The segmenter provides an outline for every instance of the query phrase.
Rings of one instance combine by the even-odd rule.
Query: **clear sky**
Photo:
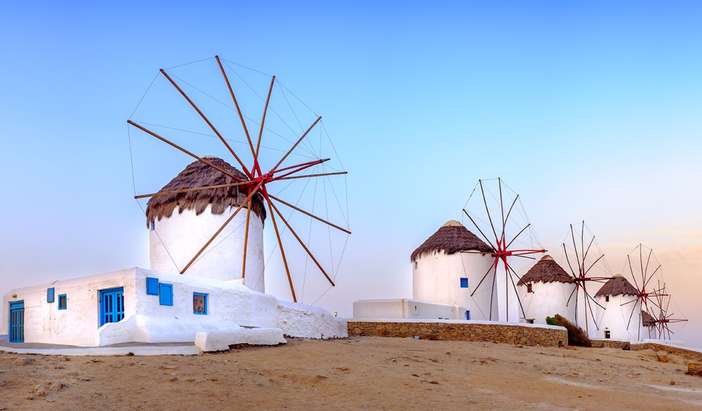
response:
[[[503,176],[520,194],[543,245],[556,250],[569,224],[584,218],[597,235],[612,268],[623,266],[624,251],[642,242],[656,249],[681,313],[693,319],[678,335],[702,348],[702,225],[700,179],[702,175],[702,8],[693,2],[581,3],[545,2],[456,2],[427,6],[426,1],[379,5],[374,2],[269,2],[262,8],[255,2],[189,3],[49,4],[5,5],[0,16],[0,135],[4,189],[0,209],[0,293],[14,287],[54,279],[149,264],[143,217],[133,202],[125,121],[158,68],[218,54],[280,76],[322,115],[350,173],[352,239],[340,284],[323,304],[347,314],[354,299],[410,295],[409,253],[447,219],[455,218],[478,177]]]

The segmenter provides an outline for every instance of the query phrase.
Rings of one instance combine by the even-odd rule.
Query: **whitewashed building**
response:
[[[395,319],[399,318],[418,319],[439,319],[490,320],[490,311],[497,320],[498,297],[492,293],[493,271],[488,272],[492,266],[494,259],[491,255],[492,248],[463,226],[459,221],[450,220],[441,227],[411,254],[412,270],[412,298],[405,299],[362,300],[354,302],[354,319]],[[484,276],[484,284],[471,296],[475,288]]]
[[[265,215],[261,198],[253,197],[245,275],[242,279],[242,260],[244,245],[244,225],[247,212],[240,212],[229,225],[235,228],[222,239],[213,243],[184,271],[189,261],[246,197],[235,187],[172,193],[179,189],[233,183],[232,179],[198,161],[191,164],[150,200],[146,212],[149,234],[151,270],[132,268],[110,273],[65,280],[10,291],[3,299],[3,322],[0,326],[0,334],[8,334],[11,343],[41,343],[86,346],[102,346],[128,342],[151,343],[174,342],[193,342],[198,332],[227,332],[242,327],[276,329],[289,336],[315,338],[343,337],[347,335],[345,322],[318,308],[280,301],[265,293],[262,231]],[[219,166],[244,177],[241,173],[223,160],[208,158]]]
[[[523,275],[518,283],[522,302],[528,321],[539,324],[546,324],[546,318],[559,314],[572,322],[575,318],[575,306],[574,301],[569,302],[568,298],[572,295],[576,286],[571,276],[549,255],[545,255]]]

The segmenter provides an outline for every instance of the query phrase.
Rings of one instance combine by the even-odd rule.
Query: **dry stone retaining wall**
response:
[[[431,322],[353,321],[348,321],[348,332],[350,336],[416,337],[433,340],[479,341],[533,346],[537,345],[544,346],[563,346],[567,345],[568,338],[566,329],[561,327],[537,327],[501,324],[461,323]]]

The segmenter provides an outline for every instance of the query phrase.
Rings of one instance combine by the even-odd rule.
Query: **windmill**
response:
[[[635,312],[639,312],[638,319],[638,324],[637,339],[641,338],[641,327],[643,319],[642,310],[656,318],[654,307],[659,310],[658,314],[662,314],[663,306],[662,298],[669,297],[659,283],[657,288],[652,288],[648,286],[663,266],[657,262],[653,250],[640,244],[627,254],[627,266],[637,292],[633,299],[620,305],[623,306],[634,304],[627,322],[627,329],[629,329]],[[637,254],[640,264],[632,263],[631,253]]]
[[[658,311],[653,315],[654,319],[654,325],[658,338],[671,340],[673,332],[670,328],[670,324],[677,323],[687,322],[687,319],[675,318],[675,314],[670,313],[671,294],[666,293],[666,286],[664,282],[662,287],[659,280],[658,285],[658,289],[661,291],[655,295]]]
[[[314,120],[299,128],[299,132],[291,139],[286,139],[283,147],[271,148],[271,137],[281,135],[269,126],[271,112],[280,118],[280,114],[271,108],[273,91],[277,88],[293,111],[286,93],[292,93],[273,76],[268,77],[267,88],[260,117],[255,119],[245,114],[240,94],[229,74],[239,75],[226,60],[216,57],[187,64],[205,64],[218,79],[211,80],[209,84],[218,86],[228,102],[219,100],[191,83],[180,78],[169,69],[160,69],[156,78],[164,80],[186,111],[204,126],[207,133],[195,133],[199,142],[207,140],[201,136],[213,137],[241,171],[222,166],[222,162],[205,155],[198,154],[159,131],[158,125],[134,119],[132,114],[127,123],[130,127],[167,145],[181,154],[226,177],[227,183],[215,185],[184,187],[169,191],[135,195],[135,200],[167,194],[189,193],[200,190],[227,189],[235,188],[243,197],[234,210],[218,229],[207,239],[178,271],[182,274],[186,273],[215,243],[235,217],[244,209],[246,214],[242,255],[241,279],[245,277],[247,269],[247,252],[252,205],[252,201],[261,200],[271,224],[286,277],[292,301],[298,302],[298,295],[293,274],[303,269],[295,270],[290,257],[290,247],[285,247],[284,234],[290,232],[299,253],[305,256],[305,277],[309,260],[332,288],[335,284],[333,271],[339,267],[332,262],[325,266],[310,245],[311,234],[301,234],[300,227],[294,229],[291,216],[298,216],[309,220],[309,224],[319,224],[348,238],[351,232],[347,227],[348,221],[343,224],[331,221],[328,215],[321,216],[313,210],[298,206],[299,202],[283,198],[281,192],[294,183],[346,175],[345,170],[330,170],[325,168],[330,158],[320,157],[308,141],[316,129],[324,128],[320,115],[314,115]],[[227,117],[238,126],[238,131],[217,126],[202,108],[202,101],[196,102],[191,90],[227,107]],[[312,151],[312,158],[306,161],[291,161],[299,156],[303,146]],[[159,126],[173,133],[177,131],[190,131],[173,127]],[[242,138],[238,141],[232,137],[233,133]],[[181,117],[185,114],[173,114],[172,118]],[[260,97],[255,89],[252,93]],[[280,190],[273,194],[276,187]],[[286,123],[291,130],[296,131]]]
[[[604,255],[597,248],[595,241],[595,235],[588,233],[589,240],[586,245],[585,238],[586,226],[583,220],[580,226],[580,231],[577,236],[572,223],[569,227],[569,233],[570,241],[564,240],[562,243],[562,249],[574,283],[575,287],[569,296],[566,305],[569,305],[574,299],[575,309],[575,323],[579,326],[579,308],[581,303],[584,310],[585,324],[585,331],[589,333],[589,321],[591,320],[599,331],[599,327],[592,306],[593,303],[604,310],[604,308],[589,292],[587,288],[588,283],[601,283],[612,278],[607,276],[595,276],[591,275],[592,270],[603,261]],[[593,244],[597,250],[599,257],[592,259]],[[567,251],[572,244],[571,253]]]
[[[510,283],[521,312],[521,318],[526,318],[526,314],[522,305],[516,285],[521,277],[515,268],[515,259],[525,259],[536,260],[532,255],[546,253],[545,248],[533,245],[538,243],[533,232],[519,195],[508,187],[500,177],[488,180],[479,179],[472,191],[462,211],[471,223],[478,231],[491,249],[492,264],[482,277],[471,293],[471,298],[481,287],[492,273],[491,293],[489,319],[493,319],[493,298],[498,293],[497,286],[498,268],[502,267],[504,274],[504,281],[505,299],[504,303],[505,321],[509,321]],[[479,199],[475,195],[479,189]],[[517,221],[516,215],[520,217],[521,221]]]

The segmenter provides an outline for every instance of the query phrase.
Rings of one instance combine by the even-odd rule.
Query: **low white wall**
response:
[[[347,333],[345,321],[336,318],[324,310],[299,304],[280,303],[275,297],[250,290],[239,281],[221,281],[181,275],[155,274],[137,267],[113,273],[58,282],[13,291],[4,297],[3,304],[6,319],[10,301],[23,300],[25,304],[25,342],[74,345],[81,346],[101,346],[129,342],[151,343],[174,342],[194,342],[197,332],[230,331],[239,327],[280,328],[286,335],[309,338],[328,338],[345,337]],[[121,322],[109,323],[99,327],[99,290],[116,287],[124,287],[125,317]],[[159,282],[173,285],[173,306],[160,305],[158,295],[146,295],[146,277],[157,277]],[[208,294],[207,315],[198,315],[193,312],[193,292],[199,292]],[[58,310],[58,296],[65,293],[68,297],[68,310]],[[55,303],[46,303],[46,291],[50,286],[55,288]],[[4,322],[1,334],[7,333],[8,325]]]
[[[381,319],[434,319],[465,320],[466,307],[452,306],[430,303],[407,299],[385,299],[381,300],[362,300],[354,302],[353,306],[354,320]]]

